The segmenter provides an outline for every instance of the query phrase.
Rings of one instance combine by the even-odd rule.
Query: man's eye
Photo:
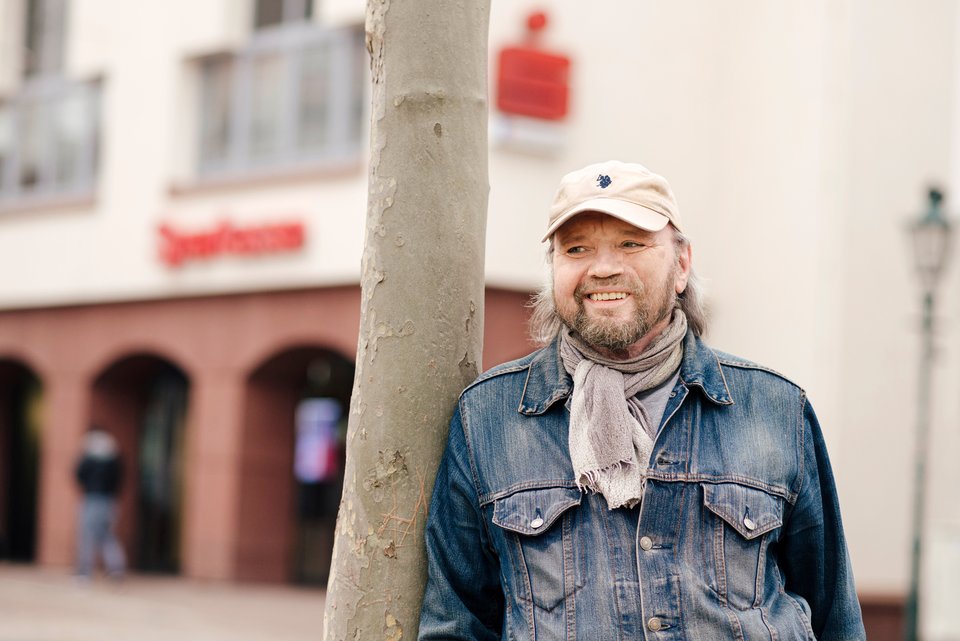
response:
[[[622,246],[626,248],[643,248],[647,246],[646,244],[640,242],[632,241],[625,241]]]
[[[566,252],[568,254],[579,254],[585,252],[586,248],[582,246],[575,246],[567,249]]]

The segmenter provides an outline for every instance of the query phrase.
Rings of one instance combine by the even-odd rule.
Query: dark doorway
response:
[[[329,575],[336,518],[343,482],[346,424],[354,372],[353,363],[337,353],[317,347],[302,347],[285,351],[269,359],[252,373],[248,382],[242,480],[238,576],[245,579],[295,582],[324,585]]]
[[[142,572],[175,573],[180,572],[183,481],[183,454],[189,382],[182,370],[165,360],[153,356],[139,355],[124,358],[108,368],[98,377],[94,386],[93,422],[112,433],[118,439],[126,471],[120,506],[120,535],[129,555],[131,567]]]
[[[42,389],[39,379],[26,367],[16,362],[0,360],[0,559],[18,562],[34,562],[36,555],[37,509]]]

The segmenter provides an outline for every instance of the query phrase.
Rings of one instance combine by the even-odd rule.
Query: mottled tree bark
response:
[[[415,639],[426,574],[423,534],[433,479],[446,439],[448,422],[461,389],[478,375],[482,345],[484,241],[488,187],[487,160],[487,72],[488,0],[367,0],[367,42],[371,57],[372,81],[371,160],[365,247],[362,264],[362,311],[356,375],[349,420],[346,472],[324,620],[324,639]]]

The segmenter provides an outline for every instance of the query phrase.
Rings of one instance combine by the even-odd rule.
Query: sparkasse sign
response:
[[[211,229],[200,231],[184,231],[176,229],[168,223],[161,223],[158,228],[160,239],[159,258],[170,267],[179,267],[186,261],[205,260],[224,255],[255,256],[274,253],[297,251],[303,247],[305,239],[305,225],[299,221],[240,226],[224,219]]]

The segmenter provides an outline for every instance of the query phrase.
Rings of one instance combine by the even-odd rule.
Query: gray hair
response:
[[[530,336],[535,343],[542,345],[548,344],[558,336],[564,325],[562,320],[556,311],[552,283],[552,267],[553,245],[552,238],[548,245],[546,256],[550,274],[547,283],[532,296],[529,306],[532,310],[529,325]],[[691,266],[685,291],[677,295],[677,307],[683,311],[687,318],[688,328],[697,336],[702,336],[707,332],[708,314],[705,302],[702,282]],[[678,231],[674,230],[674,237],[679,263],[679,252],[690,244],[689,239]]]

